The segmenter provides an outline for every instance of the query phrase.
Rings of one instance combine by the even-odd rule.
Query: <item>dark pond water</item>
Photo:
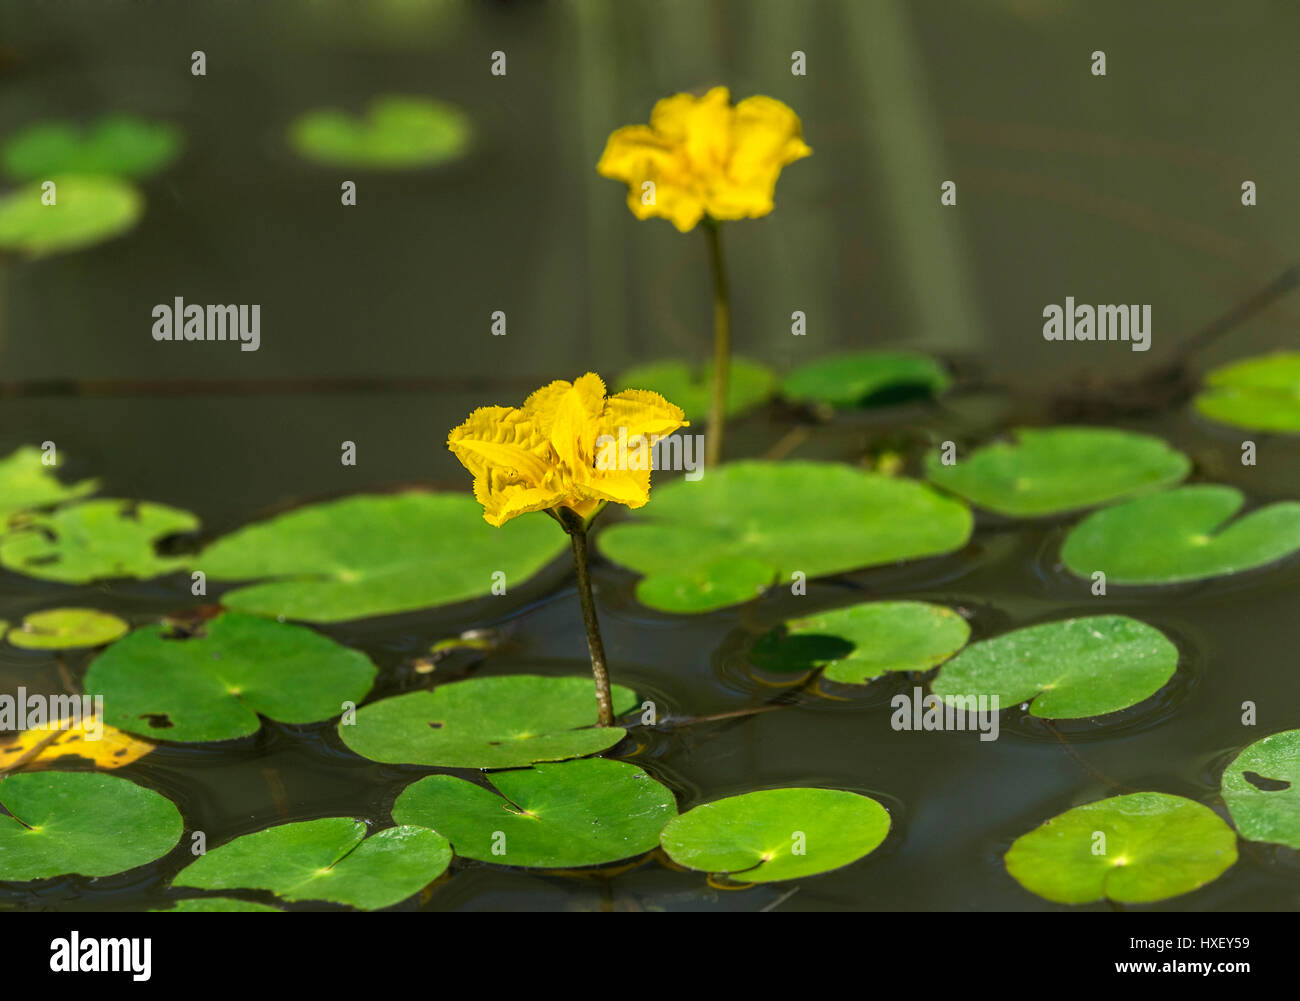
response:
[[[901,450],[913,475],[922,451],[945,438],[972,444],[1017,424],[1049,423],[1060,391],[1112,384],[1174,359],[1188,336],[1296,261],[1297,208],[1280,193],[1294,181],[1300,138],[1278,118],[1296,92],[1299,10],[1270,4],[999,2],[917,3],[900,22],[864,5],[751,3],[508,4],[378,3],[348,20],[327,5],[15,3],[0,12],[0,134],[36,118],[128,110],[181,123],[190,139],[184,160],[148,186],[148,218],[130,237],[72,256],[0,264],[0,451],[53,439],[65,458],[64,477],[102,476],[105,496],[143,497],[196,511],[211,535],[309,500],[409,485],[467,490],[468,478],[442,446],[446,431],[482,403],[513,403],[543,381],[670,355],[704,356],[709,341],[704,239],[628,217],[618,188],[590,169],[610,128],[643,119],[657,96],[719,81],[796,106],[816,155],[786,171],[773,216],[728,229],[739,349],[780,368],[846,348],[906,342],[953,358],[967,379],[942,405],[909,404],[816,425],[774,406],[736,424],[730,454],[758,457],[784,441],[794,457],[858,461],[884,446]],[[1055,909],[1008,878],[1000,857],[1014,838],[1068,807],[1123,791],[1153,788],[1215,805],[1221,767],[1246,743],[1300,721],[1296,559],[1238,577],[1173,588],[1112,589],[1104,607],[1159,626],[1183,651],[1177,677],[1154,699],[1105,720],[1052,728],[1008,709],[1000,738],[891,730],[889,697],[915,680],[798,692],[757,680],[746,665],[748,643],[781,618],[879,596],[923,598],[967,610],[977,639],[1036,621],[1097,612],[1096,600],[1056,564],[1067,519],[1028,524],[982,519],[968,547],[953,556],[815,581],[802,599],[779,593],[744,607],[697,617],[658,615],[635,602],[633,575],[602,562],[594,570],[613,678],[657,700],[670,725],[633,734],[617,751],[675,789],[680,807],[759,787],[805,784],[858,790],[881,799],[895,815],[890,839],[866,860],[826,876],[741,891],[718,889],[657,859],[565,878],[456,860],[451,877],[399,909]],[[209,747],[165,747],[122,772],[166,793],[212,844],[285,820],[347,814],[385,824],[396,793],[425,769],[374,765],[345,750],[331,727],[267,724],[255,738]],[[370,654],[382,670],[376,697],[428,683],[412,666],[432,643],[472,627],[492,627],[503,641],[489,658],[457,653],[439,663],[434,677],[588,671],[573,579],[563,561],[505,597],[324,630]],[[472,158],[434,173],[359,177],[359,206],[339,208],[337,175],[294,162],[280,141],[284,124],[302,109],[391,91],[430,93],[465,105],[482,137]],[[1239,465],[1240,434],[1201,423],[1178,404],[1113,422],[1162,436],[1195,459],[1193,480],[1231,483],[1256,503],[1300,496],[1300,443],[1261,435],[1258,467]],[[0,619],[59,604],[100,606],[140,623],[194,604],[186,577],[76,588],[0,574]],[[182,851],[119,877],[0,885],[0,908],[133,909],[163,905]],[[1300,905],[1297,853],[1241,841],[1241,861],[1208,887],[1155,908],[1292,910]],[[1043,342],[1041,308],[1064,299],[1153,303],[1153,351]],[[181,294],[191,301],[262,303],[262,349],[151,341],[150,308]],[[1197,366],[1295,343],[1295,296],[1257,312],[1194,361]],[[0,690],[58,691],[84,674],[87,655],[55,659],[0,647]],[[960,181],[960,214],[938,215],[938,178]],[[1087,53],[1104,46],[1111,62],[1106,80],[1088,76]],[[1247,211],[1236,197],[1243,178],[1271,193]],[[684,726],[673,721],[779,704],[779,708]],[[811,336],[789,337],[790,310],[807,310]],[[209,77],[189,76],[189,52],[207,49]],[[488,53],[509,53],[508,77],[488,77]],[[809,52],[810,76],[789,76],[791,50]],[[511,317],[506,339],[487,333],[493,309]],[[340,441],[358,442],[358,465],[339,465]],[[1245,700],[1259,704],[1259,727],[1240,726]],[[365,392],[318,380],[377,379]]]

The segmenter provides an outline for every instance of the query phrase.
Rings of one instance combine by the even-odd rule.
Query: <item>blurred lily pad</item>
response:
[[[217,540],[189,563],[212,579],[233,580],[272,579],[231,590],[222,599],[226,607],[258,614],[317,622],[331,622],[397,613],[455,602],[490,594],[500,572],[507,587],[517,587],[555,558],[567,545],[567,537],[547,518],[518,518],[497,529],[483,521],[482,507],[468,494],[410,492],[393,495],[360,495],[302,508],[238,530]]]
[[[947,607],[916,601],[862,603],[792,620],[757,640],[751,656],[757,666],[770,671],[795,672],[824,668],[823,677],[842,684],[865,684],[891,671],[927,671],[955,654],[966,642],[971,630],[963,617]]]
[[[1300,550],[1300,501],[1275,502],[1228,523],[1243,505],[1244,497],[1237,489],[1218,485],[1193,485],[1139,498],[1092,513],[1069,532],[1062,549],[1062,561],[1072,573],[1086,578],[1102,570],[1110,583],[1145,585],[1189,581],[1235,573],[1264,566]]]
[[[863,472],[835,463],[746,461],[710,470],[697,482],[677,481],[657,487],[651,504],[634,520],[609,526],[597,536],[600,550],[610,559],[646,576],[637,586],[637,599],[650,607],[672,612],[703,612],[749,600],[764,583],[791,579],[792,572],[804,572],[809,578],[946,553],[964,546],[970,535],[972,518],[965,503],[910,479]]]
[[[191,559],[159,555],[155,544],[168,536],[195,531],[200,520],[189,512],[158,504],[117,499],[97,499],[57,509],[47,514],[27,513],[12,518],[9,533],[0,537],[0,565],[31,577],[70,583],[88,583],[95,580],[115,578],[150,578],[181,569]]]
[[[1015,442],[998,442],[979,449],[968,458],[948,467],[942,464],[938,450],[928,454],[925,461],[926,477],[933,483],[987,509],[1013,517],[1031,517],[1055,514],[1102,504],[1140,492],[1172,486],[1184,479],[1190,470],[1191,460],[1156,437],[1115,429],[1071,427],[1018,430]]]
[[[710,413],[714,367],[712,363],[694,367],[682,361],[668,360],[638,366],[624,371],[618,381],[618,390],[639,389],[656,392],[681,407],[689,421],[706,420]],[[777,375],[767,366],[742,358],[732,358],[728,369],[727,416],[737,416],[765,402],[776,393]]]
[[[505,865],[542,868],[583,868],[630,858],[655,849],[665,823],[677,815],[673,793],[636,766],[620,761],[594,758],[490,774],[488,780],[495,790],[449,775],[430,775],[411,784],[399,795],[392,810],[395,821],[432,828],[448,838],[458,856]]]
[[[25,616],[21,625],[8,633],[8,639],[13,645],[26,649],[69,649],[104,645],[118,639],[129,630],[128,624],[116,616],[93,609],[77,608],[59,608],[40,611]]]
[[[1223,774],[1221,789],[1224,800],[1241,836],[1249,840],[1279,844],[1300,850],[1300,728],[1269,735],[1250,745],[1228,765]]]
[[[908,351],[867,351],[822,359],[799,367],[786,376],[781,385],[781,395],[794,402],[819,403],[839,408],[867,407],[923,396],[938,396],[947,389],[951,381],[944,367],[928,356]]]
[[[592,754],[617,744],[626,733],[621,727],[594,727],[597,714],[594,685],[590,678],[509,675],[470,679],[382,700],[361,708],[352,723],[341,722],[338,729],[344,743],[362,757],[381,762],[469,768],[507,768]],[[637,705],[635,693],[623,686],[611,686],[615,715],[625,712]]]
[[[260,725],[259,714],[288,724],[307,724],[340,715],[345,701],[360,702],[371,687],[377,670],[367,657],[305,627],[234,613],[225,613],[205,623],[202,635],[178,637],[161,624],[137,629],[107,649],[92,662],[85,679],[85,690],[103,694],[107,721],[121,729],[168,741],[189,742],[229,740],[255,733]]]
[[[98,489],[98,481],[90,479],[69,485],[62,484],[54,474],[53,467],[46,465],[43,459],[45,452],[33,446],[22,446],[0,461],[0,523],[19,510],[50,506],[83,497]]]
[[[280,908],[235,898],[213,896],[184,899],[176,902],[174,906],[154,910],[153,913],[166,913],[181,912],[200,913],[223,912],[282,912]]]
[[[472,139],[472,129],[469,117],[463,110],[445,102],[419,96],[383,96],[373,100],[366,116],[358,117],[341,110],[330,108],[309,111],[295,120],[290,129],[290,143],[301,156],[317,163],[333,166],[352,166],[370,169],[407,169],[431,166],[459,158],[468,150]]]
[[[1111,615],[1062,620],[1023,628],[971,645],[943,665],[932,684],[932,691],[947,702],[970,696],[997,696],[1001,709],[1030,701],[1030,715],[1051,719],[1071,719],[1101,715],[1133,706],[1157,692],[1172,676],[1178,664],[1178,649],[1157,629],[1130,617]]]
[[[366,823],[342,816],[279,825],[236,838],[211,850],[182,870],[172,885],[213,890],[246,888],[267,890],[287,901],[327,901],[369,911],[391,906],[414,895],[446,871],[453,855],[446,838],[424,827],[397,826],[366,837]]]
[[[43,771],[8,775],[0,780],[0,804],[9,814],[0,816],[0,881],[27,881],[71,874],[95,877],[111,875],[141,866],[165,855],[179,842],[183,828],[182,818],[172,802],[160,794],[122,778],[94,772]]]
[[[1216,368],[1206,375],[1204,389],[1194,400],[1195,409],[1212,420],[1245,429],[1287,433],[1300,433],[1300,352],[1279,352],[1245,359]]]
[[[673,861],[690,869],[721,874],[741,883],[765,883],[811,876],[841,868],[869,854],[883,842],[891,827],[890,813],[874,799],[847,791],[811,788],[779,788],[741,794],[696,807],[667,824],[661,833],[661,845]]]
[[[101,118],[92,127],[83,129],[69,122],[53,121],[34,123],[7,139],[1,156],[6,174],[19,180],[42,180],[56,174],[116,175],[123,177],[141,177],[156,173],[174,161],[182,146],[182,131],[170,124],[151,121],[128,114],[116,114]]]
[[[1238,859],[1233,830],[1208,807],[1186,798],[1152,791],[1109,798],[1073,808],[1015,840],[1005,857],[1006,870],[1027,890],[1054,902],[1076,905],[1106,899],[1122,903],[1151,903],[1184,894],[1215,880]]]
[[[42,183],[35,183],[0,196],[0,251],[13,251],[35,257],[81,249],[119,236],[134,227],[143,213],[144,201],[139,192],[128,182],[109,176],[81,175],[61,175],[50,179],[55,185],[55,205],[43,204]]]

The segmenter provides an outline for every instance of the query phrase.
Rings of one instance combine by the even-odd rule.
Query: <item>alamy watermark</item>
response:
[[[1044,307],[1042,314],[1046,321],[1043,327],[1043,338],[1050,341],[1129,341],[1133,351],[1144,352],[1150,349],[1152,329],[1152,305],[1076,305],[1074,297],[1067,295],[1064,306],[1051,304]]]
[[[86,741],[100,740],[103,733],[103,695],[28,695],[26,688],[19,686],[16,695],[0,694],[0,731],[51,730],[74,728],[84,729]]]
[[[979,730],[981,741],[995,741],[999,733],[1000,700],[998,694],[960,695],[949,695],[942,699],[934,694],[924,695],[921,688],[915,687],[912,696],[901,692],[892,698],[890,704],[895,711],[890,720],[891,727],[897,731],[930,731],[945,730],[954,731]]]
[[[679,434],[669,435],[643,435],[629,436],[627,427],[619,427],[617,435],[603,434],[596,439],[595,468],[601,470],[664,470],[685,471],[685,480],[699,481],[704,473],[704,436]]]
[[[260,346],[260,304],[246,305],[211,305],[185,304],[182,297],[177,296],[171,305],[159,304],[154,306],[151,314],[155,321],[152,328],[152,337],[156,341],[240,341],[240,351],[257,351]]]

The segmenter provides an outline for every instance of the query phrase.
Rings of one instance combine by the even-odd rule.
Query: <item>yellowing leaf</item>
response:
[[[0,773],[46,766],[58,761],[75,757],[83,758],[102,768],[115,769],[137,761],[152,751],[156,745],[149,741],[139,739],[106,724],[101,725],[96,717],[90,716],[77,726],[65,719],[44,727],[22,730],[16,733],[0,737]]]

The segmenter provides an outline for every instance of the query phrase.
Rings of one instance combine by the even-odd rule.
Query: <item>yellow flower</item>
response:
[[[667,218],[682,232],[690,231],[705,214],[716,220],[755,218],[768,214],[774,208],[773,193],[782,166],[812,154],[812,150],[802,141],[800,118],[782,102],[766,96],[752,96],[731,107],[728,88],[716,87],[700,98],[684,93],[660,100],[652,110],[650,125],[625,126],[612,133],[596,169],[601,175],[628,183],[628,207],[640,220],[655,216]],[[653,198],[643,185],[653,181]]]
[[[650,484],[649,450],[657,440],[688,424],[681,409],[651,391],[628,390],[607,398],[605,385],[598,375],[589,372],[572,383],[558,380],[532,393],[521,408],[481,407],[448,435],[448,447],[474,476],[474,492],[489,523],[497,527],[519,514],[566,507],[585,518],[595,513],[604,502],[611,501],[636,508],[647,503]]]

